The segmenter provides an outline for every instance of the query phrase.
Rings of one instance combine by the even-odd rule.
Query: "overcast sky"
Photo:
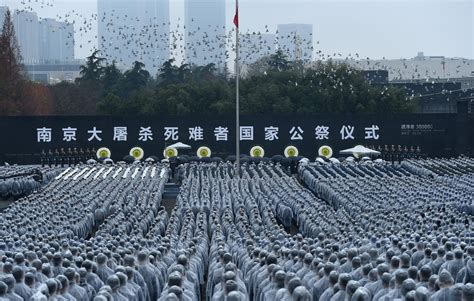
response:
[[[374,59],[389,58],[410,58],[416,56],[418,51],[422,51],[427,55],[441,55],[449,57],[461,57],[474,59],[474,0],[344,0],[240,0],[240,17],[241,31],[264,31],[264,26],[268,24],[270,31],[275,32],[278,23],[313,23],[314,39],[320,43],[314,47],[326,54],[340,53],[344,56],[357,53],[362,57]],[[0,0],[0,5],[5,5],[15,8],[30,6],[41,17],[49,17],[64,16],[73,11],[87,18],[97,13],[97,0]],[[85,58],[97,43],[95,37],[97,30],[96,23],[92,31],[86,34],[76,33],[76,58]],[[176,27],[179,18],[183,21],[184,7],[184,0],[171,0],[171,16],[172,28]],[[227,2],[227,26],[231,29],[235,0],[222,0]],[[83,22],[83,18],[76,17],[76,22]]]

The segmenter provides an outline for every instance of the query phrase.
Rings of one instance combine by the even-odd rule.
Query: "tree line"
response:
[[[177,66],[173,60],[166,61],[157,72],[157,76],[152,76],[145,68],[144,64],[137,61],[127,71],[121,71],[113,61],[109,62],[101,57],[100,51],[94,51],[81,67],[80,76],[75,82],[63,82],[53,85],[47,85],[31,82],[27,77],[20,63],[21,57],[10,16],[8,11],[0,39],[0,115],[121,115],[134,116],[161,115],[165,114],[179,116],[192,114],[209,115],[220,115],[235,113],[235,78],[228,76],[224,70],[218,70],[214,64],[203,66],[193,66],[186,64]],[[240,87],[240,101],[242,114],[284,114],[349,113],[384,113],[415,112],[416,102],[407,98],[403,90],[389,86],[373,86],[368,83],[361,72],[347,65],[330,62],[321,62],[309,69],[304,67],[302,63],[289,61],[281,51],[261,59],[245,68]]]
[[[416,102],[407,98],[403,90],[388,86],[371,86],[361,72],[347,65],[329,62],[321,63],[310,69],[305,69],[300,63],[288,61],[282,52],[278,52],[249,66],[245,76],[240,80],[241,114],[289,114],[344,113],[381,113],[412,112],[416,110]],[[146,71],[142,63],[136,61],[132,68],[122,73],[114,63],[102,65],[104,61],[96,50],[88,59],[86,64],[82,67],[81,76],[75,84],[67,84],[68,89],[64,92],[78,90],[74,93],[94,93],[95,100],[89,108],[96,108],[95,113],[109,115],[158,115],[162,114],[177,115],[199,114],[216,115],[232,114],[235,109],[235,78],[229,78],[212,64],[204,66],[191,66],[187,64],[176,66],[173,60],[166,61],[159,70],[158,75],[154,78]],[[69,94],[62,100],[74,103],[76,95]]]

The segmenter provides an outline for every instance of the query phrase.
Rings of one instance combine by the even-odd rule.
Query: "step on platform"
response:
[[[163,199],[168,198],[172,198],[176,199],[176,198],[179,193],[180,186],[178,184],[169,182],[171,183],[165,183],[165,189],[163,195]]]

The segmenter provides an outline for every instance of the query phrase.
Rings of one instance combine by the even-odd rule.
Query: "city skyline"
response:
[[[474,58],[473,18],[474,6],[471,1],[460,0],[436,1],[417,0],[413,1],[368,1],[350,0],[329,2],[324,0],[306,1],[292,1],[293,5],[286,1],[273,1],[271,5],[267,0],[252,1],[240,0],[240,20],[242,33],[260,31],[265,34],[266,25],[270,33],[274,33],[278,24],[299,23],[312,24],[314,32],[313,41],[315,47],[313,58],[319,58],[314,54],[318,51],[327,55],[340,54],[340,57],[357,54],[362,58],[383,59],[412,58],[421,50],[428,55],[440,55],[448,57],[462,57],[470,59]],[[97,33],[97,24],[94,25],[97,2],[92,0],[76,1],[66,1],[56,0],[53,7],[47,6],[42,8],[38,5],[32,4],[32,8],[40,18],[56,16],[76,21],[90,22],[86,31],[80,31],[81,27],[75,28],[76,48],[76,58],[83,58],[91,53],[91,49],[98,46],[95,37]],[[184,0],[172,0],[170,7],[171,30],[183,30],[184,18]],[[232,29],[232,17],[235,6],[235,1],[226,1],[226,29]],[[12,10],[21,6],[16,0],[1,0],[0,5],[9,5]],[[291,5],[291,14],[286,13]]]
[[[22,62],[26,64],[37,64],[41,62],[68,61],[74,60],[74,25],[66,22],[61,22],[52,18],[44,18],[40,20],[35,12],[21,11],[16,10],[11,12],[12,21],[14,27],[18,45],[21,54]],[[0,5],[0,22],[3,24],[7,8]]]

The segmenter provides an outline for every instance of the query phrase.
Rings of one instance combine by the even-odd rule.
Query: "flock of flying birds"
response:
[[[63,15],[57,15],[56,19],[61,22],[74,24],[74,37],[76,41],[81,41],[77,47],[94,49],[98,43],[99,49],[107,50],[100,54],[110,61],[115,60],[120,67],[129,68],[135,60],[143,61],[147,69],[154,71],[158,70],[164,61],[173,57],[178,64],[182,59],[186,62],[201,65],[212,63],[219,67],[228,67],[234,59],[235,47],[235,27],[227,31],[225,26],[195,26],[190,30],[180,24],[180,19],[175,26],[168,22],[161,22],[156,16],[143,19],[131,13],[127,14],[120,13],[114,10],[100,15],[96,14],[88,15],[82,14],[79,9],[74,9]],[[308,63],[316,64],[321,61],[332,60],[338,62],[345,62],[359,69],[368,70],[376,70],[383,69],[388,71],[391,79],[424,79],[428,81],[441,75],[435,71],[426,69],[415,61],[407,61],[402,64],[386,64],[386,60],[374,61],[356,53],[345,56],[340,53],[325,53],[319,48],[320,42],[316,41],[313,48],[313,35],[299,37],[295,35],[279,36],[278,32],[273,36],[267,25],[262,32],[258,31],[241,34],[240,39],[241,50],[240,59],[244,65],[252,63],[257,58],[273,54],[278,47],[290,57],[298,57],[298,51],[301,58]],[[19,12],[23,11],[34,12],[43,8],[54,7],[54,0],[22,0]],[[456,67],[450,66],[449,71],[444,70],[442,77],[460,78],[466,69],[472,69],[470,60],[460,59]],[[94,32],[97,26],[107,29],[101,36]],[[335,88],[340,88],[335,77]],[[317,62],[311,62],[313,57],[317,58]]]

